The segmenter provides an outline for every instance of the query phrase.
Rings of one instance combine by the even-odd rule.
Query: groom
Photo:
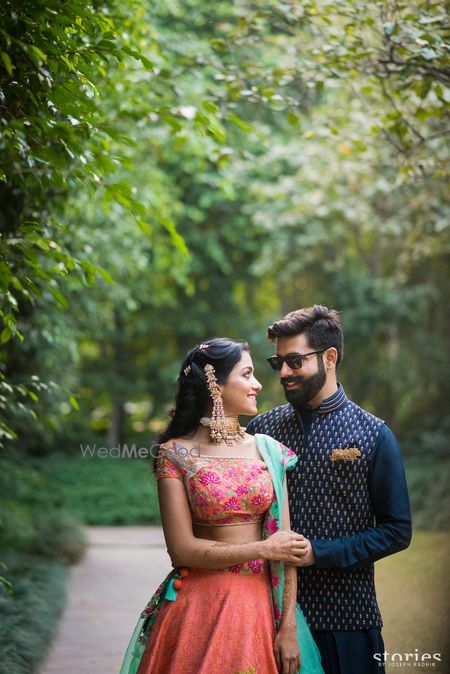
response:
[[[343,329],[339,312],[320,305],[291,312],[268,328],[268,338],[276,343],[276,354],[268,359],[273,369],[278,370],[288,403],[256,417],[247,425],[247,432],[268,434],[296,452],[300,458],[295,468],[287,473],[292,530],[305,536],[307,546],[298,570],[298,600],[321,653],[325,674],[380,674],[384,671],[383,654],[385,649],[381,634],[382,622],[376,598],[374,582],[374,561],[407,548],[411,539],[411,515],[404,469],[399,447],[393,433],[383,421],[348,399],[341,384],[336,379],[336,370],[343,359]]]

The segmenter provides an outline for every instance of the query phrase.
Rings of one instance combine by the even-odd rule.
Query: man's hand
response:
[[[294,564],[298,567],[306,567],[315,564],[315,558],[313,549],[311,544],[309,540],[303,537],[303,543],[307,543],[303,550],[301,554],[298,553],[299,560]]]

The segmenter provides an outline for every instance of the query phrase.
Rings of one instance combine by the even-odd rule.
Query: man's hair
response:
[[[344,346],[343,326],[340,314],[337,310],[328,308],[322,305],[313,306],[296,310],[289,313],[281,319],[273,323],[267,330],[267,338],[274,342],[277,338],[305,334],[312,349],[335,347],[337,351],[336,369],[343,360]]]

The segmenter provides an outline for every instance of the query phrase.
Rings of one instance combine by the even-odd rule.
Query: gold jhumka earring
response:
[[[206,364],[204,370],[207,376],[207,385],[213,401],[213,408],[211,418],[207,417],[203,417],[199,420],[201,425],[210,427],[210,436],[213,443],[217,444],[224,442],[227,444],[232,444],[239,438],[245,438],[245,429],[239,424],[239,420],[237,416],[226,416],[224,410],[223,403],[216,377],[214,367],[210,364]]]

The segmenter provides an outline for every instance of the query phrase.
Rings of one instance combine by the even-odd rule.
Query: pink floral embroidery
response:
[[[277,522],[275,518],[271,518],[267,523],[267,528],[270,534],[276,533],[278,530],[278,526]]]
[[[239,573],[243,566],[243,565],[241,562],[240,564],[234,565],[230,567],[229,568],[228,570],[234,573]]]
[[[279,576],[273,573],[272,574],[272,586],[275,588],[279,587],[280,583],[280,579]]]
[[[193,521],[208,524],[231,524],[250,521],[258,521],[273,506],[274,492],[269,470],[263,470],[259,462],[246,460],[242,461],[239,457],[215,457],[208,459],[206,466],[203,459],[194,457],[189,457],[189,461],[193,464],[185,481]],[[182,468],[171,463],[170,456],[161,455],[156,477],[177,477],[181,480]]]
[[[252,560],[248,562],[248,567],[251,569],[253,573],[260,573],[262,569],[263,565],[261,561],[259,560]]]
[[[237,498],[233,497],[224,503],[224,510],[239,510],[240,506],[239,500]]]
[[[293,458],[297,458],[297,454],[293,451],[284,445],[280,443],[280,446],[283,458],[281,460],[282,465],[283,465]]]
[[[199,479],[201,483],[201,484],[205,485],[212,484],[219,484],[221,480],[220,481],[220,477],[213,472],[206,472],[201,475]]]
[[[280,610],[279,610],[278,606],[274,605],[274,612],[276,620],[280,620],[281,618]]]

